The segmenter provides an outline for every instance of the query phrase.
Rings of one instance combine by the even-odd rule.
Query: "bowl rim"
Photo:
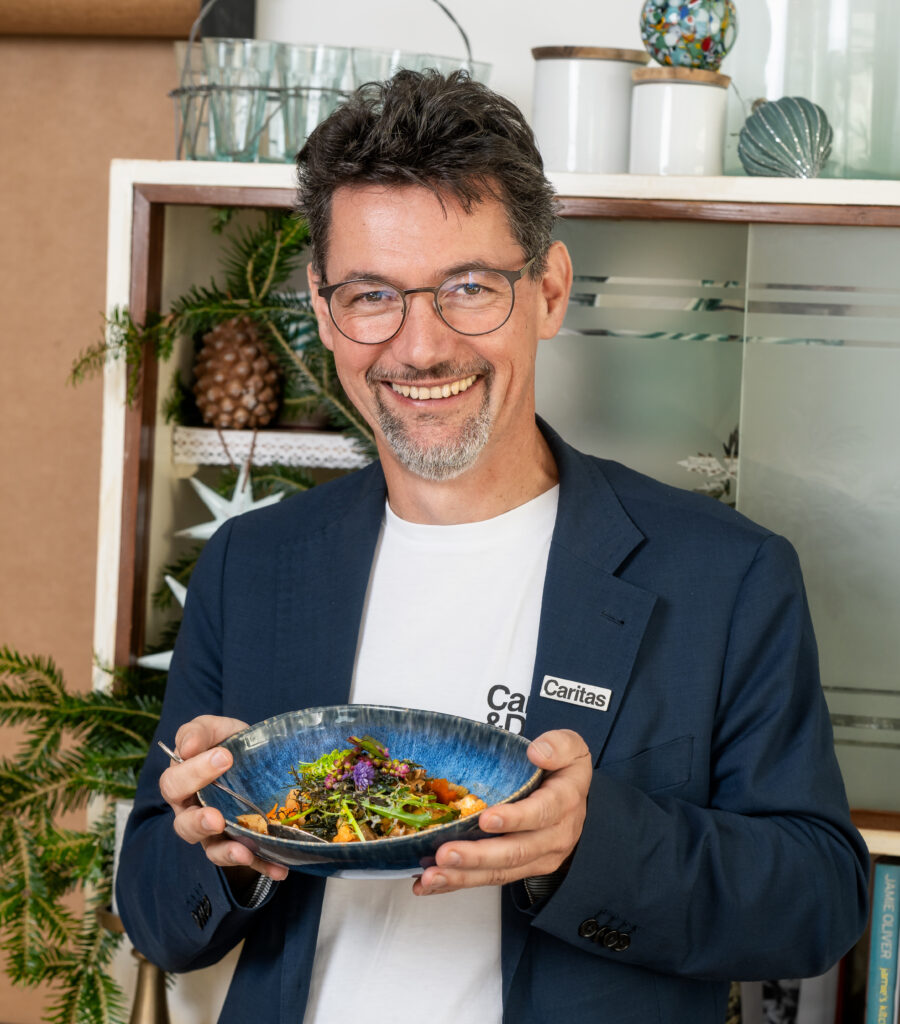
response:
[[[355,704],[324,705],[295,709],[270,716],[232,734],[217,745],[228,748],[228,744],[244,734],[290,715],[328,711],[334,713],[342,710],[369,711],[389,711],[404,714],[419,713],[447,720],[465,723],[467,727],[477,726],[500,733],[527,748],[531,744],[531,739],[479,720],[437,711],[399,706],[363,703]],[[395,837],[384,837],[367,843],[347,844],[362,849],[371,849],[374,842],[378,849],[385,849],[388,843],[393,850],[420,843],[424,836],[435,836],[458,827],[467,818],[458,818],[453,821],[432,827],[410,835]],[[488,807],[500,806],[514,802],[526,796],[539,786],[545,774],[544,770],[535,766],[531,775],[515,791]],[[293,840],[267,834],[262,838],[278,847],[291,850],[323,852],[323,847],[336,845],[306,840]],[[223,815],[228,828],[248,838],[259,838],[261,834],[245,827]],[[197,797],[202,806],[207,806],[203,791],[214,787],[210,786],[198,790]],[[481,812],[468,816],[476,827]]]

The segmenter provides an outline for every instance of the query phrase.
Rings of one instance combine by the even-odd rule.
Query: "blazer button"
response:
[[[614,947],[614,951],[623,951],[629,948],[631,940],[630,934],[623,932],[621,932],[617,941]]]
[[[620,932],[614,929],[610,929],[604,936],[602,940],[603,946],[611,950],[615,949],[620,937]]]
[[[583,938],[592,939],[596,934],[599,928],[599,924],[597,920],[593,918],[589,918],[582,922],[578,929],[579,936]]]
[[[611,930],[609,926],[603,926],[591,937],[591,941],[595,943],[605,943],[606,937]]]

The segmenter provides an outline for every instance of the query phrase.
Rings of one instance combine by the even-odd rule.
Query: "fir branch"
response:
[[[237,208],[233,207],[218,207],[213,209],[211,218],[210,229],[214,234],[221,235],[231,222],[237,212]]]
[[[125,702],[133,700],[139,705],[160,707],[164,696],[167,679],[166,673],[137,666],[105,666],[96,660],[97,667],[111,679],[110,693],[115,698]]]
[[[220,323],[246,314],[249,306],[248,300],[242,297],[236,298],[218,288],[214,281],[206,288],[194,284],[181,296],[172,303],[169,314],[180,336],[188,337],[207,332]]]
[[[341,399],[329,389],[328,382],[317,377],[302,354],[290,346],[283,334],[275,328],[274,324],[270,324],[271,334],[281,350],[291,361],[293,366],[300,374],[303,384],[312,392],[321,396],[322,403],[328,407],[340,425],[346,425],[365,448],[374,449],[374,436],[362,419],[350,411],[351,407],[345,396]]]
[[[153,606],[161,610],[166,610],[175,606],[176,602],[171,589],[165,581],[165,576],[170,576],[183,585],[187,586],[194,568],[202,550],[202,545],[193,545],[190,549],[181,555],[174,561],[164,567],[161,574],[163,578],[161,582],[154,591],[151,598]]]
[[[202,419],[197,409],[190,387],[182,380],[180,372],[176,370],[172,377],[168,393],[164,399],[161,408],[164,420],[168,424],[174,424],[186,426],[198,426],[202,425]]]
[[[316,394],[298,396],[285,396],[282,400],[282,421],[287,425],[303,420],[324,419],[330,424],[330,414],[323,406],[321,398]]]
[[[105,331],[103,339],[89,347],[77,356],[70,371],[69,383],[76,384],[102,371],[108,361],[124,357],[126,365],[126,403],[132,405],[140,383],[143,361],[148,350],[154,358],[163,361],[169,358],[173,350],[176,336],[170,319],[160,317],[159,313],[149,313],[145,324],[136,323],[127,309],[115,307],[109,317],[104,319]]]
[[[262,301],[270,289],[284,283],[293,272],[299,268],[308,233],[307,224],[292,213],[272,210],[259,225],[243,228],[231,237],[221,263],[226,275],[225,290],[231,295]]]
[[[10,810],[25,816],[42,816],[45,805],[52,807],[55,814],[84,808],[94,797],[129,800],[135,796],[137,774],[147,756],[147,744],[120,751],[117,755],[91,756],[71,756],[54,759],[39,777],[30,779],[8,803]]]
[[[5,954],[6,974],[17,984],[51,983],[59,993],[48,1020],[95,1024],[121,1024],[124,1010],[124,997],[107,970],[120,937],[104,930],[93,908],[110,900],[115,817],[111,805],[85,830],[63,829],[55,818],[96,798],[131,798],[161,709],[161,695],[152,675],[142,677],[133,670],[114,672],[114,693],[70,693],[51,659],[26,657],[5,647],[0,652],[0,723],[25,724],[28,735],[14,756],[0,761],[0,865],[0,947]],[[84,914],[79,918],[68,909],[63,896],[88,886],[90,894]],[[150,683],[147,692],[140,688],[140,678]]]
[[[31,985],[41,979],[42,950],[49,944],[67,942],[73,931],[73,916],[57,899],[48,899],[47,881],[40,869],[39,857],[33,835],[23,822],[15,817],[5,815],[0,830],[0,845],[4,866],[3,880],[0,889],[0,927],[3,933],[2,949],[7,954],[7,970],[14,982]]]
[[[255,304],[264,296],[271,284],[271,276],[274,270],[280,248],[280,240],[279,235],[276,231],[274,247],[269,264],[269,272],[258,289],[254,279],[256,258],[255,254],[246,262],[245,277],[248,294]]]
[[[87,831],[61,829],[51,825],[41,836],[40,864],[45,876],[53,880],[57,896],[83,882],[90,883],[96,897],[106,903],[111,894],[111,878],[108,871],[112,853],[106,840],[114,835],[114,813],[111,807],[104,816]]]
[[[29,723],[29,736],[39,738],[46,749],[48,739],[58,738],[64,730],[77,739],[101,738],[110,743],[114,732],[138,742],[148,741],[158,720],[160,708],[160,701],[143,697],[125,702],[115,695],[92,690],[89,694],[64,693],[60,696],[47,695],[39,685],[23,688],[14,684],[0,684],[0,724],[11,725]],[[58,749],[58,742],[50,742],[49,750]]]
[[[259,497],[279,492],[289,495],[310,489],[315,486],[315,482],[303,468],[274,464],[269,466],[251,466],[250,475],[255,495]],[[218,493],[225,495],[232,494],[239,475],[239,469],[229,467],[221,472],[215,487]]]
[[[30,686],[43,684],[55,694],[60,695],[65,691],[63,679],[52,658],[41,656],[24,656],[4,645],[0,650],[0,677],[7,675],[18,678]]]
[[[53,973],[65,979],[65,984],[51,1007],[47,1020],[53,1024],[118,1024],[123,1020],[126,1007],[123,993],[109,974],[108,968],[122,937],[104,929],[94,913],[85,914],[77,941],[75,954],[68,959],[60,958]]]
[[[156,640],[153,644],[148,644],[145,648],[145,654],[153,654],[165,651],[173,651],[180,627],[181,620],[177,619],[169,622],[162,628]],[[162,676],[163,682],[167,677],[167,671],[157,669],[156,672]]]

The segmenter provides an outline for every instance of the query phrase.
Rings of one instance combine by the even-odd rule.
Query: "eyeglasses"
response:
[[[520,270],[471,269],[450,276],[436,287],[423,287],[401,290],[377,279],[363,278],[318,288],[319,295],[327,301],[331,318],[338,331],[350,340],[363,344],[383,344],[396,336],[403,326],[408,312],[407,296],[419,293],[431,293],[436,313],[445,324],[458,333],[469,336],[488,334],[501,328],[512,314],[515,300],[515,283],[524,276],[536,257],[532,257]]]

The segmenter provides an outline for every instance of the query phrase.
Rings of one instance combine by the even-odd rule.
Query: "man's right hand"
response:
[[[196,793],[227,771],[232,766],[232,758],[229,752],[216,744],[246,727],[246,723],[232,718],[204,715],[196,718],[180,727],[175,738],[175,750],[184,760],[182,764],[172,763],[162,774],[159,782],[161,794],[175,813],[174,827],[177,834],[191,844],[201,843],[210,862],[226,869],[250,869],[278,881],[287,877],[287,869],[258,858],[245,846],[224,836],[225,819],[218,809],[200,806]]]

